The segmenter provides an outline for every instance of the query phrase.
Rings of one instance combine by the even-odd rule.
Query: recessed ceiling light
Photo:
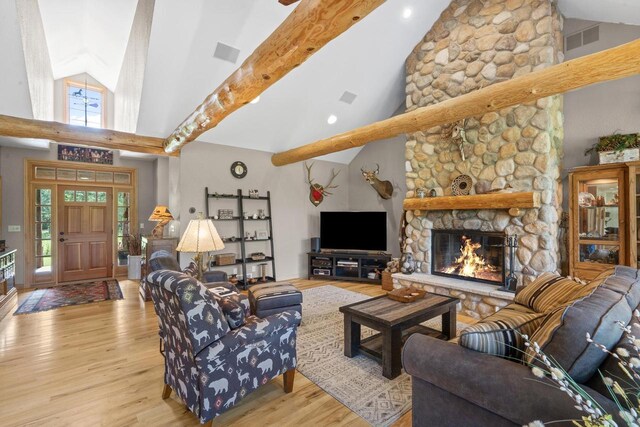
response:
[[[404,9],[402,15],[404,19],[409,19],[412,15],[413,12],[411,8],[407,7],[405,8]]]
[[[329,116],[327,120],[328,124],[332,124],[336,123],[337,119],[337,116],[336,116],[332,114],[332,115]]]
[[[257,96],[256,98],[249,102],[252,104],[257,104],[260,100],[260,96]]]

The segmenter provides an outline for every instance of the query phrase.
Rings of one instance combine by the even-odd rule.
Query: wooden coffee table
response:
[[[383,367],[383,376],[392,379],[401,374],[401,354],[402,346],[407,337],[414,333],[422,333],[444,339],[453,339],[456,335],[456,306],[460,299],[427,293],[424,298],[410,303],[403,303],[389,299],[386,295],[344,306],[339,309],[344,315],[344,355],[351,358],[361,352],[381,362]],[[442,316],[442,333],[419,324],[440,315]],[[361,340],[361,325],[374,329],[381,333]]]

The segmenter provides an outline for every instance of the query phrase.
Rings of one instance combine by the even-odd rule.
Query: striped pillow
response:
[[[551,341],[554,333],[562,324],[562,318],[568,307],[566,306],[562,306],[556,308],[546,315],[539,327],[532,335],[529,335],[529,339],[532,344],[537,343],[542,350],[546,344]],[[532,365],[536,360],[536,355],[534,350],[530,346],[525,350],[525,355],[523,359],[526,364]]]
[[[517,309],[516,304],[512,304],[462,331],[458,343],[465,348],[501,357],[512,359],[522,359],[524,352],[524,345],[523,334],[530,335],[538,328],[544,318],[544,314]]]
[[[593,280],[597,280],[606,279],[616,273],[616,269],[615,267],[611,267],[609,268],[604,270],[596,276]]]
[[[575,299],[573,296],[586,286],[569,278],[563,277],[553,273],[545,272],[530,284],[519,289],[515,296],[514,302],[530,308],[539,313],[546,313]]]

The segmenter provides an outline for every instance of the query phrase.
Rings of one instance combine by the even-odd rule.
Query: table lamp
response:
[[[198,280],[202,280],[203,270],[203,253],[213,251],[224,249],[224,244],[217,231],[212,221],[203,217],[201,212],[197,218],[190,221],[177,247],[177,251],[182,252],[186,252],[197,253],[193,260],[196,262],[198,270],[197,276]]]
[[[153,212],[149,218],[149,221],[154,221],[159,223],[155,227],[152,232],[152,236],[155,238],[162,238],[164,233],[164,228],[170,221],[174,219],[172,215],[167,206],[159,205],[155,207]]]

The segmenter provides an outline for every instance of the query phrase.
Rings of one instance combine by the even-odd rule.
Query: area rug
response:
[[[77,305],[103,301],[108,300],[119,300],[124,298],[120,287],[117,280],[103,280],[87,283],[63,285],[49,288],[36,290],[32,292],[16,311],[13,315],[33,313],[50,310],[66,306]]]
[[[372,297],[328,285],[301,291],[303,295],[303,323],[298,330],[297,352],[298,356],[298,371],[373,426],[389,426],[411,408],[411,377],[405,373],[392,380],[383,377],[381,365],[362,354],[350,359],[343,354],[343,315],[337,309],[341,306],[367,299]],[[428,321],[423,324],[434,329],[441,330],[441,317]],[[370,336],[377,332],[362,326],[362,337]],[[458,330],[463,329],[469,325],[458,322]]]

